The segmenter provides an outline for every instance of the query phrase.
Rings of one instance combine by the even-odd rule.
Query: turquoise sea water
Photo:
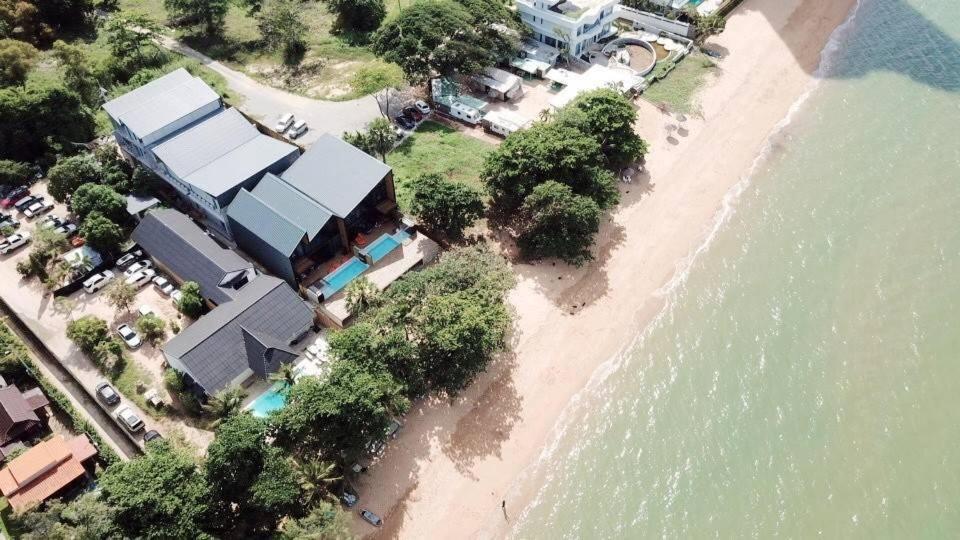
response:
[[[590,386],[559,426],[558,441],[537,469],[546,479],[537,497],[512,524],[515,538],[960,538],[960,51],[960,7],[952,0],[863,0],[854,21],[840,38],[820,84],[779,137],[741,195],[732,214],[676,291],[668,310],[606,378]]]

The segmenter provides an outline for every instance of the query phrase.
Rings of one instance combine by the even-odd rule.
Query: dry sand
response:
[[[622,205],[601,230],[596,262],[579,270],[549,263],[515,266],[519,281],[509,298],[517,316],[511,354],[499,360],[456,402],[418,403],[408,416],[402,434],[359,484],[361,504],[384,517],[385,525],[376,535],[416,539],[502,537],[507,533],[500,507],[505,498],[510,516],[518,516],[538,486],[534,477],[519,481],[550,440],[555,423],[566,405],[605,361],[615,356],[663,307],[662,289],[711,231],[726,196],[748,172],[772,131],[813,81],[820,54],[832,31],[846,18],[855,0],[747,0],[729,20],[725,33],[710,40],[712,47],[726,53],[720,73],[699,96],[704,118],[687,121],[687,130],[666,141],[668,119],[649,104],[642,105],[637,129],[652,143],[647,175],[625,189]],[[374,529],[356,520],[356,533],[368,536]]]

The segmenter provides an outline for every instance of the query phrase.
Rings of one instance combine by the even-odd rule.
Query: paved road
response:
[[[306,120],[310,129],[297,142],[308,147],[324,133],[330,133],[339,136],[345,131],[355,131],[361,129],[374,119],[380,116],[379,109],[373,97],[369,96],[348,101],[326,101],[309,98],[271,87],[229,67],[167,36],[157,36],[158,43],[166,48],[197,60],[225,78],[231,90],[243,98],[240,108],[246,113],[268,126],[272,126],[281,115],[289,111],[298,118]]]
[[[132,458],[142,453],[140,447],[133,443],[125,432],[71,374],[61,365],[59,360],[49,351],[43,343],[4,302],[0,299],[0,312],[13,332],[22,340],[44,376],[68,396],[76,407],[85,412],[88,418],[108,444],[123,458]]]

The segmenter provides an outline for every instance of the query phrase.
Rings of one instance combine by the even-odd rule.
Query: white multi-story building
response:
[[[615,19],[614,8],[620,0],[515,0],[522,20],[532,31],[533,39],[569,53],[572,57],[578,57],[586,51],[590,45],[607,36],[613,32],[612,24]]]

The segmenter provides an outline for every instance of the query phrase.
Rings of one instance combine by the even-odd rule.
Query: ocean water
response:
[[[558,437],[535,471],[545,479],[537,496],[512,523],[513,538],[960,538],[960,46],[960,7],[955,0],[862,0],[856,15],[830,47],[819,84],[785,127],[740,193],[723,225],[671,294],[671,303],[661,318],[643,333],[634,348],[584,391],[558,426]]]

